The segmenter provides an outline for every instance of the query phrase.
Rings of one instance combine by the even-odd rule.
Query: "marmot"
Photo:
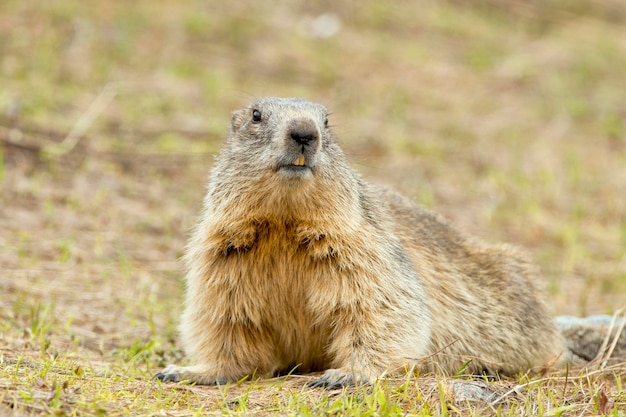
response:
[[[226,383],[253,374],[260,376],[289,372],[325,371],[311,386],[337,386],[368,382],[391,371],[414,366],[422,370],[453,373],[465,366],[465,372],[509,374],[550,363],[563,352],[563,340],[549,314],[537,269],[515,249],[502,245],[492,246],[462,234],[440,217],[389,190],[368,184],[350,168],[328,124],[328,111],[324,106],[297,98],[260,98],[232,115],[230,134],[212,169],[202,215],[186,250],[186,301],[180,330],[184,350],[196,365],[184,367],[171,365],[154,377],[164,381],[186,380],[200,384]]]

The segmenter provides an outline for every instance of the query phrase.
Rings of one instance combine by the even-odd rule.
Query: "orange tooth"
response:
[[[300,166],[304,166],[305,164],[305,159],[304,155],[301,154],[293,163],[293,165]]]

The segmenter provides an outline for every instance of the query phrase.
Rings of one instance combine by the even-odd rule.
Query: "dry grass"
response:
[[[303,388],[308,376],[236,384],[222,388],[164,385],[150,381],[151,374],[165,363],[182,360],[176,341],[176,326],[180,310],[182,273],[178,260],[201,201],[207,169],[226,131],[230,111],[260,95],[304,96],[330,105],[334,124],[353,165],[369,179],[387,184],[448,217],[464,229],[492,241],[510,241],[530,250],[545,272],[556,314],[610,313],[626,304],[626,7],[618,0],[485,1],[381,2],[292,2],[269,5],[261,2],[100,2],[7,0],[0,4],[0,414],[111,415],[273,414],[420,415],[623,415],[626,408],[625,368],[571,370],[568,374],[485,382],[503,400],[498,403],[457,401],[451,388],[455,379],[432,375],[385,381],[375,387],[327,392]],[[315,18],[330,12],[342,23],[337,34],[326,39]]]

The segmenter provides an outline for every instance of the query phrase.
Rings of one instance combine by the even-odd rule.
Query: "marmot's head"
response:
[[[266,175],[271,172],[289,180],[304,179],[314,176],[317,169],[331,163],[327,148],[334,141],[328,125],[328,110],[322,105],[310,102],[300,98],[288,98],[266,97],[251,102],[246,108],[233,112],[231,122],[231,130],[228,141],[232,162],[238,164],[243,172],[250,173],[252,169],[259,175]]]
[[[346,223],[348,217],[358,215],[360,190],[357,175],[351,170],[328,125],[328,111],[324,106],[298,98],[285,98],[267,97],[253,101],[246,107],[233,113],[229,136],[216,161],[211,174],[206,201],[214,220],[224,224],[233,224],[251,220],[257,222],[271,220],[279,223],[287,219],[294,221],[321,222],[320,218],[341,217],[336,223]]]

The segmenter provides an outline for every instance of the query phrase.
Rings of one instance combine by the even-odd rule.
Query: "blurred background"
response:
[[[370,181],[386,184],[427,207],[442,214],[464,230],[492,242],[506,241],[527,249],[544,271],[555,314],[611,313],[626,304],[626,3],[620,0],[332,1],[141,1],[3,0],[0,5],[0,327],[11,346],[11,330],[47,313],[58,326],[55,343],[101,353],[137,336],[174,343],[182,293],[183,268],[178,260],[201,205],[208,170],[228,130],[230,112],[263,95],[300,96],[326,104],[332,112],[331,123],[354,168]]]

